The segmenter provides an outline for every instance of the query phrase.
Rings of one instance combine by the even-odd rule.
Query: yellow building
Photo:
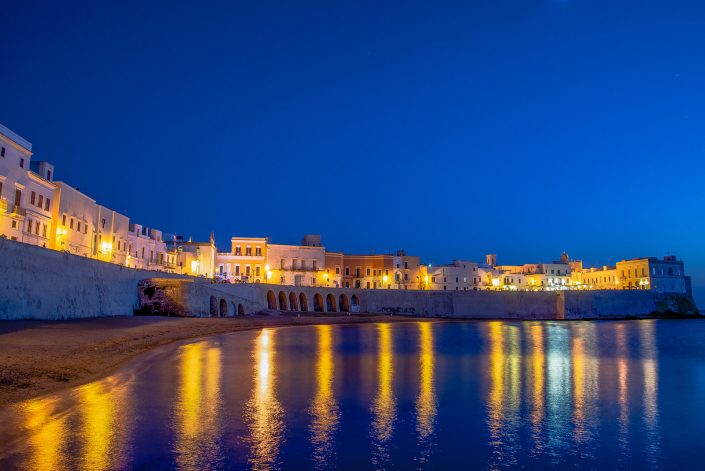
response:
[[[581,289],[595,289],[599,290],[614,289],[621,289],[617,275],[616,267],[603,266],[602,268],[584,268],[579,271],[573,271],[571,275],[572,286]]]
[[[181,274],[200,277],[213,278],[216,272],[216,256],[217,252],[213,235],[209,242],[201,242],[183,241],[183,237],[177,237],[172,241],[167,241],[167,261],[171,257],[175,257],[175,272]]]
[[[616,262],[616,274],[622,289],[651,289],[659,292],[682,293],[687,293],[689,290],[684,271],[684,263],[673,256],[667,256],[662,259],[651,257],[638,258]]]
[[[231,240],[231,252],[218,252],[216,255],[216,276],[221,279],[230,282],[266,282],[267,278],[272,276],[271,272],[267,273],[268,269],[267,262],[267,255],[268,239],[261,237],[233,237]]]

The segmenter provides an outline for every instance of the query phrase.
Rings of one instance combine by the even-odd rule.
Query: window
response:
[[[16,188],[15,195],[15,206],[20,206],[21,204],[22,193],[21,190],[17,189]]]
[[[235,249],[235,255],[241,256],[242,255],[242,251],[240,246],[236,246]]]
[[[312,268],[314,271],[317,270],[317,260],[312,260]]]
[[[105,218],[102,218],[102,228],[105,228],[106,222]]]
[[[250,265],[246,265],[245,270],[246,277],[247,275],[248,277],[251,273],[251,267]]]
[[[39,235],[40,228],[40,224],[41,223],[37,222],[35,224],[35,235]]]
[[[36,199],[36,192],[32,191],[31,194],[30,200],[30,204],[35,205]]]
[[[370,268],[368,267],[366,270],[366,275],[369,276],[370,276],[371,272]]]
[[[340,266],[336,266],[335,269],[336,276],[337,275],[341,274],[340,273]]]
[[[44,199],[43,195],[40,194],[38,198],[38,202],[37,206],[41,209],[44,205]]]
[[[5,147],[0,147],[0,157],[5,158],[5,154],[6,150]]]
[[[32,221],[33,220],[29,219],[27,221],[27,227],[26,231],[29,233],[33,232],[32,231]]]
[[[345,267],[345,275],[348,276],[350,275],[350,269],[349,267]]]
[[[47,172],[47,180],[51,181],[52,179],[52,172],[53,171],[49,170]]]
[[[257,256],[261,256],[262,254],[261,247],[257,246],[259,247],[256,247],[255,251],[255,255]]]
[[[23,168],[24,168],[24,158],[20,158],[20,167]]]
[[[255,270],[255,274],[256,276],[260,276],[260,265],[256,265]]]
[[[240,265],[235,265],[235,275],[238,276],[240,275]]]
[[[70,228],[73,229],[74,229],[74,220],[72,217],[70,220]]]
[[[47,238],[47,226],[45,223],[43,226],[43,237],[46,238]]]
[[[432,282],[435,283],[436,279],[434,275],[432,278]]]
[[[77,229],[80,233],[81,229],[81,223],[79,220],[77,223]]]
[[[408,269],[408,263],[406,260],[404,263],[404,268],[407,269]]]
[[[252,248],[248,246],[247,248],[246,246],[246,251],[245,255],[247,256],[251,256],[252,254]]]

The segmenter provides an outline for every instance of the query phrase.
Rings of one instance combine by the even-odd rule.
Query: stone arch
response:
[[[317,292],[314,296],[314,311],[317,312],[323,312],[324,310],[323,297],[318,293]]]
[[[336,300],[334,295],[329,293],[326,297],[326,311],[329,312],[335,312],[337,311],[336,306]]]
[[[351,312],[359,312],[360,306],[359,298],[357,294],[353,294],[351,298]]]
[[[287,303],[287,299],[286,295],[283,291],[279,291],[279,310],[284,311],[288,310]]]
[[[209,302],[210,306],[210,310],[209,312],[211,317],[217,317],[218,315],[218,301],[215,296],[211,296]]]
[[[290,292],[289,297],[289,306],[292,311],[299,311],[298,303],[296,294],[294,292]]]
[[[276,298],[275,293],[271,290],[270,289],[267,293],[267,299],[268,309],[276,310],[277,309]]]
[[[245,312],[244,308],[242,304],[238,304],[237,309],[237,315],[240,316],[244,316],[245,314]]]
[[[222,298],[221,297],[219,304],[219,316],[222,317],[227,317],[228,315],[228,305],[226,300]]]
[[[346,294],[341,294],[339,298],[339,311],[342,312],[350,312],[350,305],[348,297]]]
[[[301,311],[305,312],[309,310],[306,296],[304,293],[300,293],[299,300],[299,306]]]

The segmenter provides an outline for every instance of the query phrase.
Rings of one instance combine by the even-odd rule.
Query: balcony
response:
[[[13,206],[12,214],[19,216],[26,216],[26,209],[19,206],[20,205],[17,205]]]

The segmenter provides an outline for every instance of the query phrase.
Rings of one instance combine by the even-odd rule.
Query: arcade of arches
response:
[[[344,313],[357,312],[360,304],[359,297],[355,294],[350,296],[341,293],[337,299],[332,293],[324,296],[319,293],[315,293],[310,300],[308,296],[302,292],[297,294],[294,290],[287,293],[283,290],[276,293],[272,290],[269,290],[266,296],[268,309],[281,311],[302,312],[340,312]]]

